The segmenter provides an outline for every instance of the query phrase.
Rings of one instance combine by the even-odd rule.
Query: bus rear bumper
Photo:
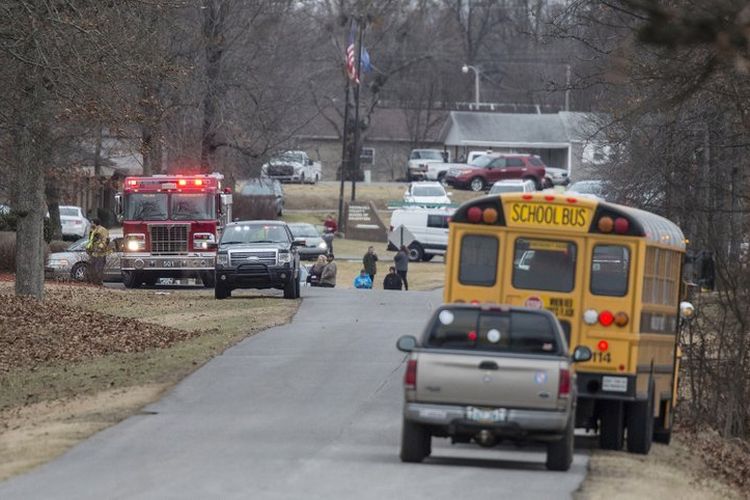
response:
[[[634,401],[636,398],[636,376],[627,374],[613,374],[591,373],[577,371],[577,382],[578,398],[604,399],[628,401]]]

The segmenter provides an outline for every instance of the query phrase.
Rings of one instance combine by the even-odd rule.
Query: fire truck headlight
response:
[[[127,235],[126,250],[133,252],[145,250],[145,234],[139,233]]]

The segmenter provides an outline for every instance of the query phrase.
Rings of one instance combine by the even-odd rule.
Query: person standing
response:
[[[386,290],[401,290],[403,286],[403,283],[400,277],[397,273],[395,267],[391,266],[389,269],[389,272],[385,277],[383,284],[383,288]]]
[[[377,270],[377,264],[378,258],[377,254],[375,254],[373,246],[369,246],[367,251],[363,258],[363,263],[364,269],[369,276],[372,283],[374,283],[375,277]]]
[[[89,234],[89,238],[85,248],[90,257],[88,271],[89,275],[88,278],[91,283],[97,285],[103,285],[103,279],[104,269],[106,262],[106,257],[109,252],[109,235],[107,229],[102,226],[98,218],[92,219],[92,227]]]
[[[372,289],[373,283],[365,269],[362,269],[359,275],[355,278],[353,283],[355,288],[360,289]]]
[[[333,254],[328,256],[328,264],[325,266],[321,275],[319,286],[331,288],[335,287],[336,283],[336,279],[337,269]]]
[[[407,277],[409,258],[409,254],[408,250],[405,245],[402,245],[397,253],[394,258],[396,272],[401,279],[403,283],[405,291],[408,291],[408,284]]]
[[[324,222],[324,234],[321,236],[327,245],[327,254],[330,255],[334,253],[333,246],[333,242],[335,235],[338,231],[338,226],[332,214],[328,214]]]

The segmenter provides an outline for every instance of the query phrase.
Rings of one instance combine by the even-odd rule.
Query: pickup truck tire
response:
[[[600,416],[601,421],[599,431],[600,448],[610,450],[621,450],[624,443],[624,414],[623,403],[620,401],[602,401],[601,404],[603,405]]]
[[[294,299],[298,298],[298,294],[296,293],[298,290],[298,280],[291,278],[285,285],[283,290],[285,299]]]
[[[571,416],[566,427],[565,434],[560,440],[549,443],[547,447],[546,468],[550,470],[559,471],[565,471],[569,470],[573,459],[574,447],[574,433],[575,417]]]
[[[470,181],[469,185],[471,190],[475,192],[485,191],[485,180],[480,177],[475,177]]]
[[[215,299],[220,300],[225,299],[231,296],[231,290],[224,285],[216,281],[214,289],[215,291]]]
[[[305,184],[306,182],[306,178],[304,172],[300,174],[300,184]]]
[[[653,440],[654,421],[653,414],[653,384],[650,389],[646,400],[640,400],[629,403],[627,411],[627,451],[631,453],[642,454],[648,454]]]
[[[441,183],[441,185],[446,186],[448,186],[446,179],[447,172],[440,172],[437,177],[437,181]]]
[[[402,462],[419,463],[423,461],[431,452],[431,435],[428,429],[421,425],[404,419],[403,421],[401,443],[400,458]]]
[[[139,288],[143,281],[141,274],[135,271],[123,271],[122,275],[123,277],[123,283],[126,288]]]

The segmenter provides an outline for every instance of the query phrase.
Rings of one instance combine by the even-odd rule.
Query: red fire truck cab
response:
[[[124,285],[129,288],[136,288],[143,284],[154,285],[161,278],[199,278],[206,287],[214,287],[215,252],[211,244],[218,241],[221,230],[231,219],[232,196],[229,189],[222,190],[223,175],[216,173],[204,175],[156,175],[144,177],[127,177],[124,182],[123,191],[116,197],[119,214],[122,222],[124,241],[121,263]]]

